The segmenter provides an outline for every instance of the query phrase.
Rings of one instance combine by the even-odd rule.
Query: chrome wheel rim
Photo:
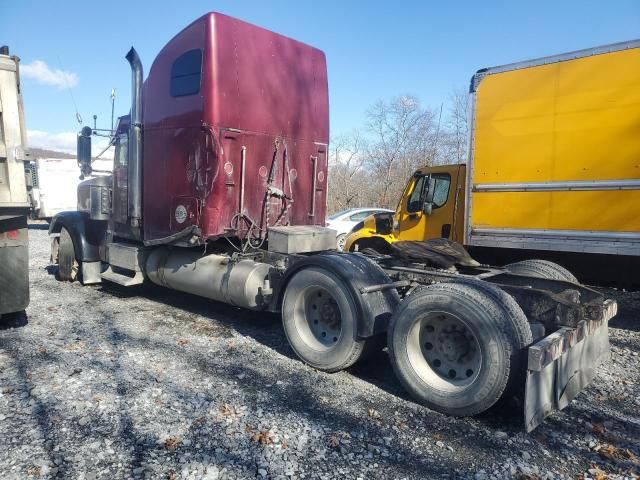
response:
[[[477,337],[466,322],[458,317],[447,312],[429,312],[414,322],[409,331],[407,339],[407,352],[410,363],[417,375],[426,383],[436,388],[448,391],[463,389],[475,381],[482,368],[482,352]]]

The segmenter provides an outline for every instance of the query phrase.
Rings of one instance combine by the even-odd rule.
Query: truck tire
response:
[[[58,274],[57,276],[59,280],[72,282],[79,278],[80,266],[76,258],[73,242],[71,237],[67,229],[63,227],[60,232],[58,251]]]
[[[544,260],[532,259],[509,264],[504,267],[506,269],[510,272],[515,274],[557,280],[567,281],[575,283],[579,283],[576,277],[567,269],[553,262]]]
[[[419,402],[434,410],[454,416],[469,416],[479,414],[492,406],[524,376],[523,364],[525,349],[532,341],[532,335],[525,315],[514,299],[494,285],[479,281],[464,280],[427,286],[403,300],[391,321],[388,337],[389,352],[393,369],[406,390]]]
[[[367,340],[358,337],[358,310],[347,286],[340,278],[323,268],[314,266],[303,269],[293,275],[285,290],[282,305],[283,326],[289,343],[295,352],[304,362],[317,369],[327,372],[336,372],[352,365],[361,357]]]

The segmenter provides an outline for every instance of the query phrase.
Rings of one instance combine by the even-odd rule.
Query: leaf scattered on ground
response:
[[[520,473],[515,477],[519,480],[540,480],[540,478],[538,475],[529,473]]]
[[[76,351],[84,349],[86,345],[84,341],[77,341],[77,342],[66,344],[63,348],[70,351]]]
[[[263,430],[253,435],[252,440],[263,445],[270,445],[274,443],[273,437],[273,433],[268,430]]]
[[[33,476],[40,476],[41,474],[41,466],[32,466],[27,470],[27,474]]]
[[[396,425],[399,429],[404,430],[408,428],[409,427],[407,422],[404,420],[397,420]]]
[[[628,461],[640,466],[640,458],[631,451],[632,450],[619,448],[612,444],[606,444],[598,450],[598,454],[603,458],[612,461],[616,462],[621,461]]]
[[[219,417],[225,418],[236,414],[235,408],[229,404],[225,403],[219,407]]]
[[[182,442],[182,438],[178,436],[171,436],[166,439],[165,440],[164,445],[166,449],[171,450],[175,450]]]
[[[206,423],[206,417],[202,416],[194,420],[193,423],[196,426],[200,426]]]
[[[589,473],[593,476],[593,480],[608,480],[609,477],[606,472],[602,470],[599,466],[593,463],[591,465],[590,463]]]

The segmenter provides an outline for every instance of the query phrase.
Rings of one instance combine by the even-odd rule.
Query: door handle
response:
[[[318,157],[312,155],[311,158],[313,165],[312,193],[311,204],[311,210],[308,214],[309,217],[315,217],[316,191],[316,185],[317,169],[317,165]]]

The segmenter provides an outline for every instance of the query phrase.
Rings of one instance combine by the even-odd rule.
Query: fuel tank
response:
[[[176,290],[201,296],[247,309],[260,310],[268,304],[267,294],[269,290],[268,276],[271,266],[267,264],[248,260],[233,261],[227,256],[213,254],[203,255],[201,250],[177,248],[171,249],[163,247],[150,252],[145,264],[146,274],[153,283]]]

